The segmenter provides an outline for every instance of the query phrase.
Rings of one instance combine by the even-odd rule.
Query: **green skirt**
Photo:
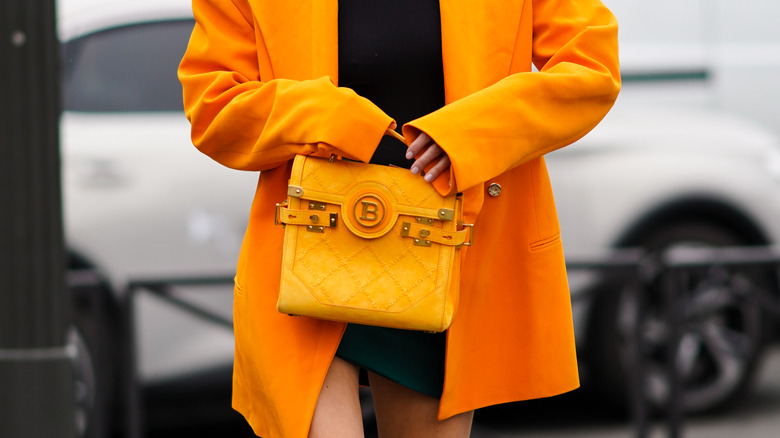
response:
[[[339,357],[364,369],[369,370],[404,386],[437,399],[441,397],[443,386],[446,333],[429,333],[353,324],[348,324],[336,354]]]

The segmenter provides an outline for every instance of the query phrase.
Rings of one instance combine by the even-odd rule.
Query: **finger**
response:
[[[428,135],[423,132],[421,132],[412,142],[407,150],[406,158],[411,160],[416,156],[420,154],[431,142],[432,144],[432,139]]]
[[[435,180],[438,176],[444,173],[449,173],[449,169],[451,165],[451,162],[448,156],[445,153],[436,163],[426,174],[424,178],[426,182],[431,182]]]
[[[442,149],[433,141],[418,157],[413,164],[411,168],[412,173],[416,174],[423,170],[431,163],[435,161],[444,153]]]

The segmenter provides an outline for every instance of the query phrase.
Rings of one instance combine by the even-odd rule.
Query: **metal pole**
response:
[[[124,430],[126,438],[141,438],[145,433],[145,421],[143,413],[143,404],[136,364],[137,362],[134,324],[135,318],[135,297],[136,289],[135,285],[129,285],[120,303],[121,327],[119,338],[121,346],[122,373],[120,377],[123,390],[122,396],[125,406]]]
[[[65,259],[62,229],[58,146],[60,109],[58,44],[56,36],[54,0],[3,0],[0,4],[0,434],[3,438],[75,437],[75,429],[72,348],[67,345],[67,335],[70,324],[69,301],[65,284]]]
[[[635,277],[628,283],[635,295],[636,306],[634,310],[633,339],[628,360],[631,379],[631,391],[632,413],[635,430],[636,438],[645,438],[649,436],[650,430],[649,418],[650,414],[650,407],[646,389],[647,381],[647,373],[645,361],[645,353],[646,349],[644,331],[644,323],[647,313],[647,303],[650,284],[657,278],[659,271],[659,262],[656,257],[644,257],[637,267]]]
[[[683,433],[683,383],[677,366],[677,362],[682,334],[682,318],[680,306],[680,300],[684,294],[688,272],[678,269],[668,269],[664,278],[664,284],[663,297],[669,336],[667,348],[667,372],[669,384],[669,394],[667,406],[667,429],[669,438],[680,438]]]

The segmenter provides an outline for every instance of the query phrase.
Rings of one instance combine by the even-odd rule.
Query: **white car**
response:
[[[193,24],[189,0],[59,0],[59,32],[64,49],[64,113],[62,119],[62,155],[66,238],[71,260],[75,316],[79,330],[82,434],[96,437],[119,418],[111,409],[125,393],[121,316],[132,302],[137,375],[146,394],[177,397],[175,403],[146,410],[148,421],[164,421],[172,406],[192,422],[182,405],[207,400],[216,393],[225,412],[229,411],[229,381],[232,368],[232,276],[258,174],[225,169],[195,150],[189,140],[189,124],[182,114],[181,90],[175,73]],[[707,103],[707,76],[643,74],[641,62],[635,64],[616,107],[599,127],[579,143],[547,156],[568,254],[590,253],[621,247],[660,248],[686,244],[731,245],[777,244],[780,240],[780,155],[776,136],[762,128],[729,115]],[[688,320],[681,374],[686,382],[685,402],[690,409],[701,410],[720,405],[746,390],[769,327],[760,306],[730,294],[730,284],[747,273],[715,273],[694,278],[683,304],[708,302]],[[625,395],[625,371],[618,358],[625,344],[626,318],[632,303],[613,276],[572,271],[571,278],[578,343],[588,383],[597,384],[616,401]],[[669,390],[664,376],[659,370],[666,339],[656,300],[650,299],[650,316],[642,325],[650,350],[649,398],[662,405]],[[213,280],[191,285],[165,284],[168,279]],[[777,288],[752,273],[747,281]],[[149,285],[136,288],[128,301],[128,283]],[[680,87],[680,82],[697,82],[694,87]]]
[[[643,248],[650,253],[684,246],[727,246],[776,245],[780,240],[780,150],[777,138],[757,126],[716,112],[700,110],[694,111],[633,104],[620,100],[600,126],[578,143],[548,155],[547,161],[561,221],[562,235],[568,258],[578,260],[609,248]],[[687,412],[698,412],[719,407],[745,394],[764,347],[775,331],[771,317],[757,301],[736,291],[740,282],[749,282],[751,290],[765,289],[777,296],[777,278],[755,269],[739,270],[712,269],[691,276],[676,305],[684,316],[682,339],[678,352],[678,369],[684,385],[683,402]],[[594,279],[592,272],[569,270],[578,347],[583,362],[586,380],[617,406],[627,407],[628,377],[624,364],[634,332],[636,297],[622,288],[624,278],[606,271]],[[665,367],[669,335],[659,277],[648,286],[647,317],[642,323],[648,379],[645,391],[653,405],[662,406],[668,399],[670,388]]]

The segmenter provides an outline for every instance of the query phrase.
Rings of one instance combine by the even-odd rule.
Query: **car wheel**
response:
[[[751,298],[749,291],[769,286],[767,273],[750,268],[732,269],[713,267],[690,272],[682,289],[678,292],[675,306],[680,312],[681,337],[676,352],[676,369],[681,382],[681,407],[685,412],[696,413],[726,406],[744,393],[749,387],[762,351],[768,328],[764,312],[757,300]],[[606,287],[594,310],[588,345],[594,348],[589,367],[597,390],[616,406],[628,407],[629,353],[638,324],[643,343],[641,354],[646,374],[644,392],[650,407],[661,411],[668,403],[671,388],[667,368],[671,334],[665,318],[662,285],[664,278],[656,278],[646,290],[645,309],[641,322],[637,316],[637,295],[614,279]],[[640,244],[650,252],[685,246],[723,246],[744,244],[736,235],[721,227],[703,223],[685,223],[667,227],[647,235]]]
[[[116,360],[116,315],[110,294],[102,287],[91,285],[87,287],[72,287],[73,313],[74,326],[69,334],[69,344],[75,347],[75,355],[73,360],[74,372],[74,393],[76,400],[76,436],[80,438],[102,438],[110,435],[113,416],[117,373]]]

